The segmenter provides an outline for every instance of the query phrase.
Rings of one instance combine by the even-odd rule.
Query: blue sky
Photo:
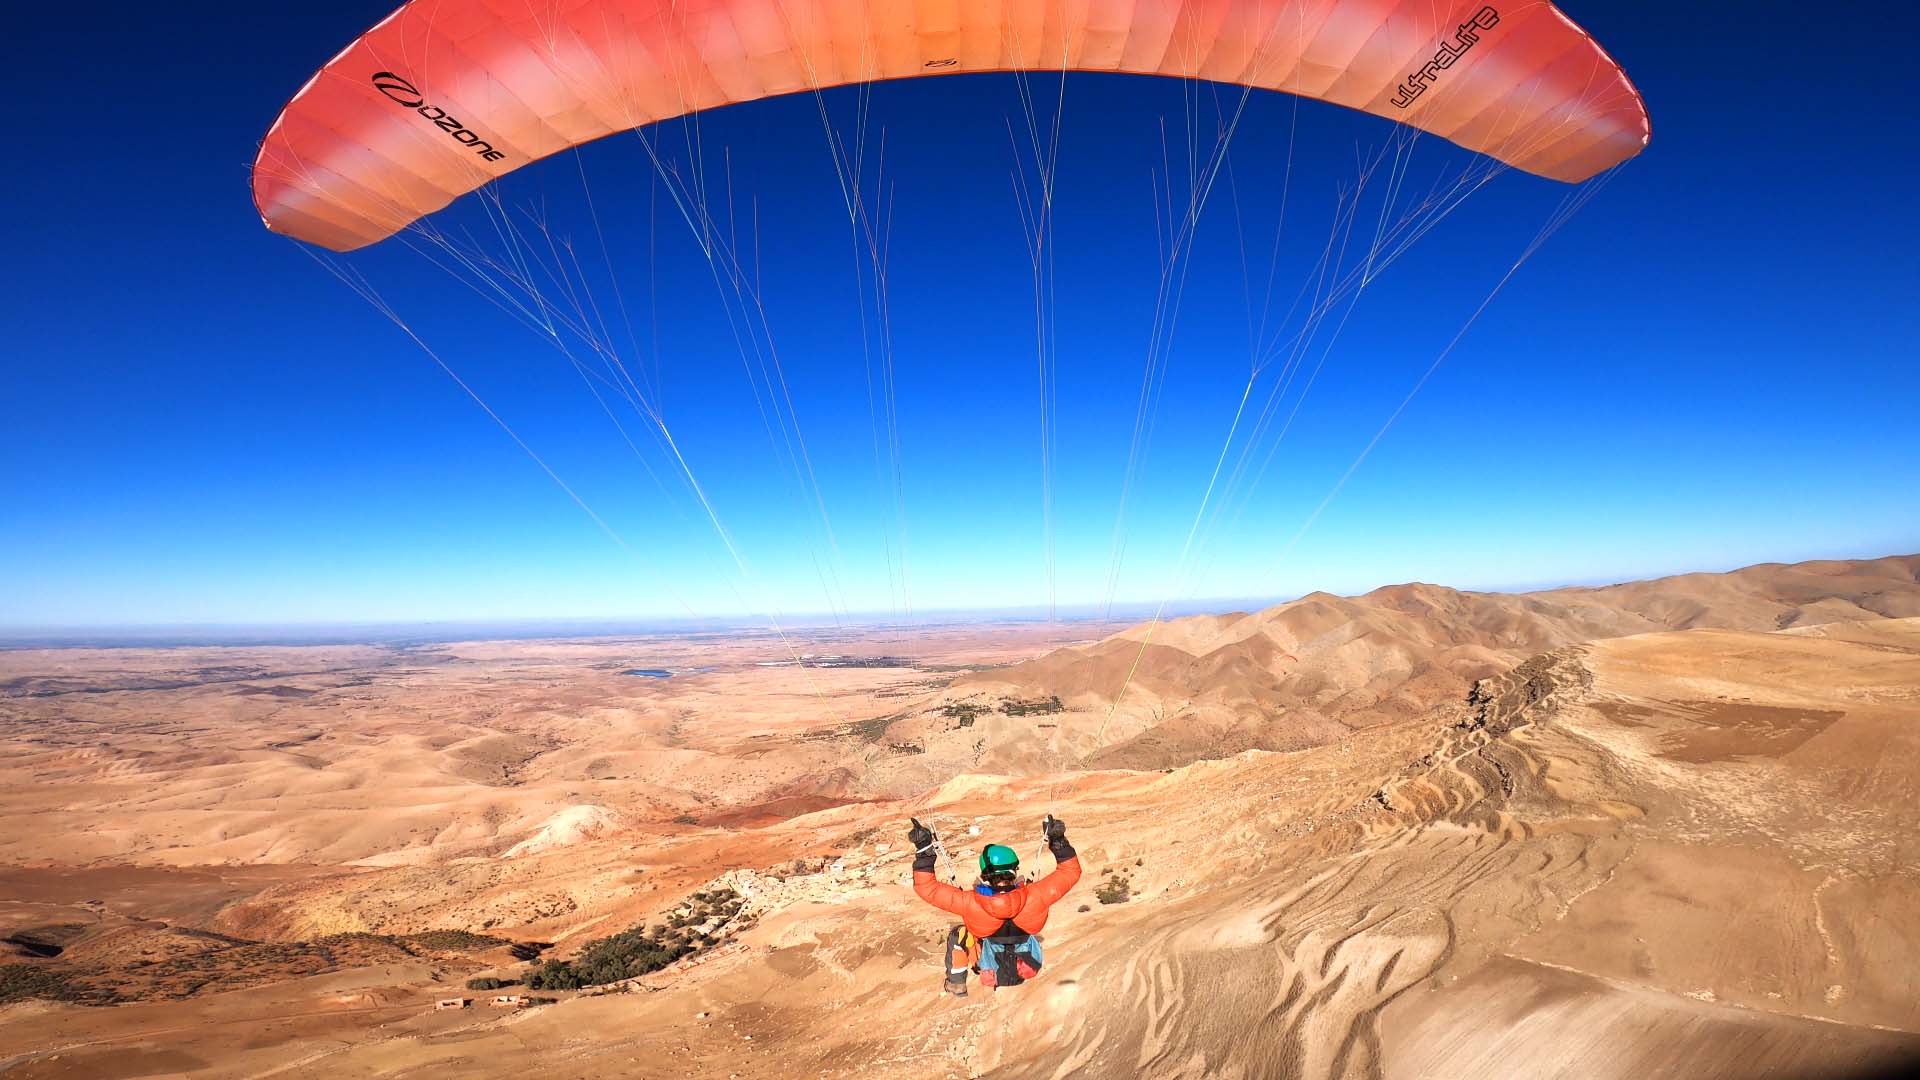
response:
[[[248,199],[246,165],[281,102],[384,4],[196,5],[194,17],[141,4],[110,20],[23,15],[4,82],[11,115],[7,254],[0,268],[0,624],[12,627],[887,612],[1157,604],[1187,607],[1420,580],[1477,588],[1601,581],[1768,561],[1920,550],[1920,369],[1915,136],[1898,105],[1913,26],[1779,35],[1800,9],[1751,5],[1730,17],[1659,4],[1570,2],[1564,6],[1618,57],[1649,100],[1655,139],[1514,275],[1347,481],[1343,475],[1570,190],[1511,172],[1481,188],[1324,326],[1303,372],[1324,363],[1283,442],[1254,443],[1249,472],[1216,484],[1200,541],[1180,557],[1226,435],[1230,468],[1253,425],[1231,423],[1251,370],[1248,319],[1279,318],[1327,237],[1337,192],[1392,135],[1384,121],[1272,94],[1251,98],[1195,237],[1151,431],[1118,518],[1161,269],[1153,200],[1163,160],[1184,177],[1188,108],[1197,104],[1202,158],[1238,91],[1117,77],[1070,77],[1065,90],[1054,246],[1053,575],[1047,569],[1033,283],[1013,187],[1020,97],[1011,78],[935,78],[875,87],[866,131],[884,135],[899,488],[862,343],[879,340],[870,288],[863,294],[817,106],[806,96],[723,110],[700,119],[698,155],[680,126],[657,132],[659,150],[687,177],[701,156],[711,212],[751,239],[769,333],[813,471],[799,480],[732,333],[743,313],[713,275],[636,138],[618,137],[522,170],[500,186],[501,206],[574,242],[615,344],[654,394],[688,472],[616,401],[634,452],[563,355],[404,245],[344,257],[625,543],[614,541],[410,340],[297,246],[262,229]],[[1460,175],[1473,159],[1429,137],[1410,149],[1409,185]],[[1259,302],[1284,188],[1286,215],[1271,309]],[[686,482],[696,478],[742,559],[737,564]],[[841,133],[855,131],[852,93],[826,98]],[[447,228],[485,226],[472,200],[445,215]],[[1281,377],[1276,365],[1253,382],[1252,414]]]

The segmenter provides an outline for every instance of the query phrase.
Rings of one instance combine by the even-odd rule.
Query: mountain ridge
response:
[[[1867,559],[1758,564],[1723,573],[1686,573],[1657,579],[1521,593],[1476,592],[1416,581],[1386,586],[1349,598],[1318,591],[1259,611],[1192,616],[1130,627],[1095,643],[1061,647],[1036,658],[957,679],[941,706],[994,699],[1058,696],[1070,707],[1052,753],[1021,752],[1011,744],[1031,727],[1007,724],[972,764],[1018,772],[1061,767],[1165,767],[1249,748],[1288,750],[1324,743],[1356,728],[1421,714],[1530,656],[1573,644],[1665,631],[1701,629],[1768,631],[1833,622],[1920,616],[1920,554]],[[907,723],[893,731],[941,743],[937,725]]]

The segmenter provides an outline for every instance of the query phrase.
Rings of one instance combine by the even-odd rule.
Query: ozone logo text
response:
[[[454,141],[471,149],[483,159],[490,162],[503,160],[505,155],[442,109],[426,103],[424,96],[410,81],[390,71],[381,71],[372,76],[372,84],[381,94],[403,107],[416,112],[447,132]]]
[[[1483,31],[1493,29],[1501,20],[1498,11],[1491,6],[1485,6],[1457,28],[1454,41],[1442,43],[1432,58],[1409,76],[1397,89],[1397,95],[1390,101],[1394,106],[1404,109],[1424,93],[1437,79],[1440,72],[1450,68],[1464,57],[1481,39]]]
[[[408,81],[390,72],[378,72],[373,77],[373,85],[384,95],[407,108],[420,108],[424,103],[424,98],[416,87]]]

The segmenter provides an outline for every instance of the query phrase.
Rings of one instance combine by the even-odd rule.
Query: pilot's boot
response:
[[[963,927],[954,927],[950,929],[944,954],[944,962],[946,971],[943,989],[946,993],[956,996],[966,996],[968,991],[968,977],[971,961],[971,939]]]

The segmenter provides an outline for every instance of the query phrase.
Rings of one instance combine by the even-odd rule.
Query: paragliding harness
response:
[[[1020,985],[1040,971],[1043,961],[1040,939],[1019,927],[1009,918],[993,935],[976,940],[963,924],[950,929],[946,949],[946,990],[964,997],[966,978],[970,971],[979,975],[983,986],[995,989]]]
[[[1005,919],[992,935],[977,940],[963,923],[949,928],[942,963],[945,993],[966,997],[969,973],[980,975],[982,985],[996,989],[1005,986],[1018,986],[1039,973],[1043,962],[1041,939],[1018,926],[1012,919]],[[947,858],[947,851],[928,829],[925,844],[917,847],[915,873],[933,872],[935,861]],[[990,845],[982,855],[983,880],[975,885],[975,891],[989,895],[998,891],[988,874],[988,853],[997,845]],[[1059,826],[1059,844],[1047,844],[1058,862],[1076,857],[1071,847],[1065,844],[1064,826]],[[1042,829],[1055,830],[1056,822],[1050,812]],[[917,819],[912,819],[916,831],[922,829]],[[921,842],[910,834],[916,845]]]

